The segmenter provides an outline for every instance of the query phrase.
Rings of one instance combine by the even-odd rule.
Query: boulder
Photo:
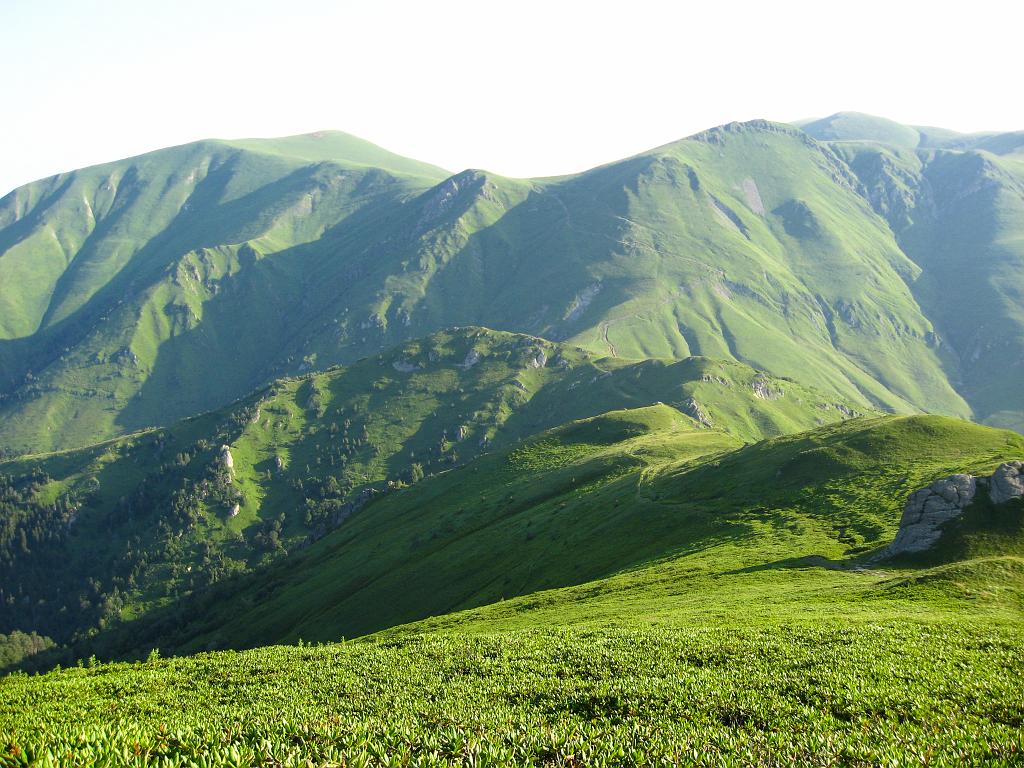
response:
[[[1024,496],[1024,461],[1012,461],[1001,464],[992,476],[989,482],[989,494],[992,502],[998,504]]]
[[[942,533],[941,527],[944,523],[961,515],[974,498],[977,487],[977,478],[967,474],[957,474],[937,481],[926,487],[913,492],[908,498],[896,537],[884,554],[890,556],[927,550],[938,541]]]
[[[229,471],[233,470],[233,457],[231,451],[230,446],[226,445],[222,445],[220,449],[220,456],[223,467]]]

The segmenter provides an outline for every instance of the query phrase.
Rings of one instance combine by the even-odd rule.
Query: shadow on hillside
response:
[[[722,572],[724,576],[774,570],[815,570],[820,569],[844,571],[852,569],[853,559],[835,560],[818,555],[809,555],[800,557],[786,558],[770,562]]]

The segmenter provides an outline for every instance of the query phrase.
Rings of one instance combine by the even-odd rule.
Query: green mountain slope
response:
[[[977,420],[995,425],[1024,430],[1024,409],[1019,398],[1024,362],[1024,166],[1017,159],[980,152],[922,151],[913,152],[849,141],[838,148],[861,179],[876,210],[887,218],[904,252],[921,267],[921,274],[912,286],[915,297],[936,328],[945,350],[949,377],[972,406]]]
[[[984,473],[1024,452],[1024,439],[1017,434],[938,417],[892,417],[856,420],[741,447],[722,433],[698,430],[665,405],[612,413],[561,427],[390,496],[305,551],[254,575],[232,580],[101,638],[100,650],[107,656],[153,645],[185,651],[357,636],[430,616],[436,617],[398,632],[446,629],[489,631],[582,623],[670,621],[674,623],[783,618],[797,611],[807,617],[896,615],[930,617],[961,611],[964,596],[975,601],[971,609],[995,617],[1019,616],[1024,573],[1016,564],[1024,553],[1024,521],[1019,503],[999,507],[995,529],[982,514],[977,547],[943,540],[965,578],[978,571],[958,593],[923,602],[916,589],[896,589],[896,580],[927,578],[929,560],[877,565],[868,560],[893,539],[908,493],[956,471]],[[992,568],[1009,568],[992,587]]]
[[[0,736],[7,745],[7,765],[85,764],[238,766],[243,765],[558,765],[840,765],[1013,765],[1019,761],[1021,709],[1018,680],[1024,635],[1019,624],[912,622],[877,618],[873,621],[765,626],[755,622],[684,628],[607,626],[597,630],[538,629],[489,635],[451,634],[409,636],[382,642],[277,647],[109,665],[0,679]]]
[[[359,512],[373,498],[561,423],[615,409],[661,404],[679,423],[714,444],[732,444],[795,431],[856,415],[850,403],[756,371],[738,363],[695,358],[674,361],[603,359],[574,347],[528,336],[465,328],[442,332],[348,367],[279,382],[234,406],[160,429],[79,450],[0,462],[0,632],[36,631],[63,641],[120,617],[130,617],[306,546]]]
[[[0,446],[17,452],[69,447],[175,420],[225,404],[280,376],[349,362],[450,325],[483,325],[571,342],[596,353],[627,358],[700,356],[733,359],[847,398],[859,406],[988,418],[988,403],[959,390],[958,363],[917,292],[930,264],[907,257],[886,218],[873,209],[845,149],[815,142],[793,127],[756,121],[726,126],[576,176],[530,181],[469,170],[441,181],[436,169],[399,159],[343,135],[262,141],[204,142],[46,180],[17,190],[0,203],[0,286],[0,330]],[[1001,204],[985,214],[1017,216]]]
[[[301,137],[289,141],[201,142],[58,176],[15,190],[0,203],[0,395],[4,414],[3,443],[25,450],[84,444],[143,426],[166,423],[228,402],[271,380],[267,371],[292,351],[287,342],[301,325],[315,320],[317,307],[303,306],[303,272],[309,267],[282,256],[261,268],[263,257],[314,240],[343,221],[364,221],[444,177],[437,169],[401,159],[340,133],[321,138]]]
[[[814,138],[821,141],[868,141],[887,145],[899,149],[983,150],[1001,155],[1024,151],[1024,131],[1002,133],[990,132],[966,134],[941,128],[904,125],[884,118],[855,112],[840,112],[825,118],[796,122],[797,126]]]
[[[907,492],[957,470],[989,473],[997,462],[1024,454],[1021,435],[935,416],[864,418],[749,445],[696,424],[665,404],[578,420],[389,495],[305,551],[77,645],[78,653],[149,655],[147,660],[0,678],[0,733],[9,765],[116,760],[126,765],[303,763],[463,765],[470,761],[515,764],[681,763],[834,765],[906,762],[909,741],[933,764],[1014,764],[1019,756],[1021,609],[1024,592],[1024,508],[1019,499],[995,507],[982,498],[949,526],[933,552],[891,563],[871,557],[892,539]],[[162,660],[152,648],[186,650],[300,639],[332,641]],[[351,643],[333,640],[411,617],[428,617]],[[42,651],[43,662],[67,658]]]

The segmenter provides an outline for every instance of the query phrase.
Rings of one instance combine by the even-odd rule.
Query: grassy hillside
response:
[[[858,420],[753,445],[718,456],[646,472],[630,506],[635,519],[644,519],[665,556],[624,570],[604,580],[501,602],[468,612],[437,617],[394,632],[451,629],[486,632],[547,624],[603,626],[626,614],[643,622],[686,626],[708,622],[768,622],[870,621],[887,617],[923,621],[962,620],[966,614],[980,621],[1020,621],[1024,594],[1024,506],[1016,501],[993,509],[983,497],[961,519],[951,524],[936,550],[893,562],[876,559],[895,534],[906,498],[914,490],[957,471],[986,475],[998,464],[1024,453],[1024,440],[1017,434],[937,417],[888,417]]]
[[[444,177],[437,169],[406,161],[341,133],[322,138],[302,137],[285,141],[201,142],[57,176],[15,190],[0,202],[0,400],[4,418],[0,445],[34,451],[84,444],[146,426],[164,424],[227,403],[269,382],[275,370],[298,370],[303,360],[289,342],[304,324],[316,321],[318,307],[304,306],[303,291],[311,265],[281,257],[265,263],[265,257],[317,239],[343,222],[356,227]]]
[[[926,259],[908,259],[886,218],[873,208],[845,150],[817,143],[795,128],[758,121],[719,128],[579,175],[545,180],[513,180],[467,170],[444,180],[434,168],[398,158],[339,133],[266,141],[202,142],[44,180],[15,191],[0,203],[0,287],[0,348],[0,447],[17,453],[81,445],[221,407],[278,377],[352,361],[452,325],[482,325],[570,342],[598,354],[629,359],[705,357],[732,359],[849,399],[860,408],[988,416],[989,401],[961,381],[956,355],[935,327],[942,314],[919,294],[918,285],[948,279]],[[978,212],[1015,226],[1016,209],[980,199]],[[978,264],[977,280],[1000,280],[998,267]],[[1013,318],[1015,303],[991,304],[995,318]],[[951,238],[949,247],[968,255],[976,241]]]
[[[986,132],[967,134],[941,128],[904,125],[884,118],[855,112],[841,112],[824,118],[795,122],[807,134],[820,141],[851,141],[879,143],[898,149],[984,150],[996,154],[1011,154],[1024,150],[1024,130],[1004,133]]]
[[[75,635],[145,611],[306,546],[342,524],[373,499],[564,422],[612,410],[660,403],[702,441],[733,443],[792,432],[855,415],[850,403],[733,363],[696,358],[679,361],[636,361],[598,357],[575,347],[526,336],[466,327],[433,335],[347,367],[280,381],[234,406],[177,424],[79,450],[0,461],[0,631],[36,631],[65,642]],[[223,447],[228,446],[232,467],[226,467]]]
[[[1024,430],[1024,407],[1019,398],[1019,383],[1024,373],[1024,167],[1017,159],[978,152],[921,151],[911,152],[850,141],[838,148],[863,182],[876,209],[889,220],[903,251],[923,269],[912,287],[917,301],[931,319],[947,357],[947,371],[965,398],[971,403],[977,420],[998,426]]]
[[[884,563],[866,559],[892,538],[905,492],[957,469],[988,473],[996,462],[1024,453],[1020,435],[938,417],[861,419],[731,450],[727,439],[662,406],[614,413],[565,426],[385,498],[373,508],[381,527],[360,527],[362,517],[264,576],[262,591],[226,589],[220,611],[236,617],[220,629],[240,640],[279,617],[277,638],[336,639],[374,611],[386,621],[495,599],[486,606],[440,616],[354,642],[277,647],[107,665],[0,679],[0,728],[5,766],[59,759],[140,765],[160,758],[173,765],[345,764],[368,765],[560,764],[843,765],[1012,765],[1020,761],[1021,598],[1024,593],[1024,504],[976,505],[944,535],[937,550],[915,561]],[[191,619],[208,623],[214,605],[192,603],[176,617],[183,632]],[[545,581],[572,585],[499,600],[498,594],[543,587]]]
[[[894,537],[905,500],[911,491],[954,472],[988,473],[1001,461],[1024,455],[1024,437],[939,416],[861,419],[738,448],[726,435],[695,430],[668,407],[661,406],[613,413],[554,430],[388,497],[302,553],[253,576],[227,582],[111,635],[97,647],[105,655],[153,646],[188,651],[357,636],[429,616],[436,617],[397,632],[434,630],[489,631],[557,625],[661,621],[683,625],[738,616],[779,621],[796,611],[806,618],[891,616],[930,618],[960,611],[959,600],[921,602],[913,589],[891,593],[893,581],[937,564],[920,560],[879,566],[870,560]],[[1006,558],[995,565],[1009,569],[994,592],[985,585],[985,564],[969,590],[977,614],[1002,619],[1018,617],[1024,592],[1022,508],[1011,504],[998,512],[1005,526],[981,525],[980,542],[949,556],[968,572],[985,558]]]

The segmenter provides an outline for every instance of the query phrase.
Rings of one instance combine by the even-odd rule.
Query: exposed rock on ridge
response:
[[[957,474],[940,480],[911,494],[907,501],[896,538],[884,553],[888,556],[924,551],[934,545],[942,535],[941,526],[947,521],[959,516],[976,495],[977,479],[967,474]]]
[[[924,551],[933,546],[942,535],[942,526],[950,520],[960,516],[968,505],[974,500],[978,485],[987,486],[991,502],[998,504],[1024,497],[1024,461],[1012,461],[1001,464],[990,478],[977,478],[968,474],[958,474],[936,481],[929,486],[913,492],[908,498],[900,524],[899,530],[893,542],[882,553],[883,557]]]
[[[992,476],[989,482],[989,494],[992,501],[997,504],[1024,496],[1024,461],[1011,461],[1001,465]]]

